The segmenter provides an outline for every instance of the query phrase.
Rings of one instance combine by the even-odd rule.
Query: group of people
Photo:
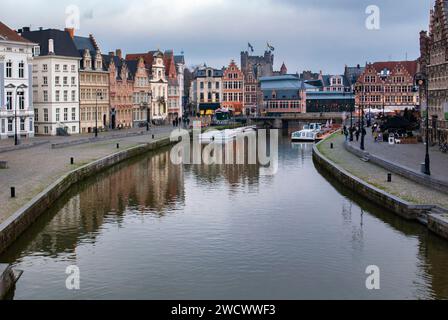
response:
[[[354,126],[350,127],[344,126],[343,129],[343,133],[345,136],[346,141],[354,141],[354,137],[358,143],[361,133],[365,136],[367,133],[365,128],[362,128],[362,133],[361,130],[358,126]],[[374,137],[374,142],[378,142],[382,136],[382,132],[379,124],[375,122],[371,127],[372,133],[373,139]]]
[[[357,126],[352,126],[348,128],[349,127],[345,126],[343,128],[343,134],[345,135],[346,141],[353,141],[355,136],[357,142],[359,139],[362,133],[365,136],[367,133],[365,128],[362,128],[362,130]]]
[[[179,127],[182,123],[183,121],[184,127],[189,127],[190,123],[190,119],[185,117],[181,118],[178,117],[174,119],[173,118],[172,123],[173,127]]]

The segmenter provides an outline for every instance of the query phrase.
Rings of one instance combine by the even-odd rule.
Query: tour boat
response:
[[[304,126],[303,130],[297,131],[292,134],[292,141],[301,142],[315,142],[320,140],[321,138],[322,129],[322,125],[318,123],[312,123]]]
[[[252,132],[256,129],[256,126],[251,126],[247,127],[242,127],[234,129],[228,129],[220,131],[209,131],[204,133],[199,136],[200,141],[205,144],[213,142],[218,143],[223,143],[231,141],[236,139],[238,135],[243,135]]]

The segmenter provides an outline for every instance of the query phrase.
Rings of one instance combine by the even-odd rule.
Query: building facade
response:
[[[186,68],[185,59],[183,53],[181,54],[183,55],[175,55],[174,58],[175,63],[177,70],[177,77],[179,85],[179,99],[180,113],[180,117],[183,117],[185,112],[185,108],[188,100],[187,98],[189,91],[184,89],[186,85],[185,82],[185,72]]]
[[[165,122],[168,118],[168,108],[167,104],[168,98],[168,81],[165,73],[164,56],[161,51],[154,52],[152,67],[152,73],[150,82],[151,86],[152,96],[152,106],[151,111],[152,113],[151,118],[159,122]]]
[[[260,85],[263,96],[263,109],[266,110],[266,115],[269,116],[273,115],[277,116],[288,115],[295,113],[306,113],[306,88],[305,83],[295,76],[291,75],[283,75],[281,76],[264,77],[260,78]]]
[[[86,37],[74,36],[74,29],[66,29],[71,35],[77,49],[82,59],[80,65],[79,73],[80,101],[80,133],[87,133],[95,132],[95,127],[100,131],[107,130],[110,126],[110,93],[109,74],[100,49],[93,35]]]
[[[182,117],[182,95],[180,83],[178,70],[176,65],[174,56],[173,51],[165,51],[164,56],[165,74],[168,81],[168,92],[167,96],[168,116],[169,121]]]
[[[190,91],[190,96],[191,102],[194,106],[196,113],[200,113],[202,115],[212,116],[214,112],[221,107],[222,95],[222,88],[223,70],[211,68],[205,65],[202,67],[197,68],[194,72],[193,79]]]
[[[274,75],[274,55],[270,50],[266,50],[263,56],[257,56],[251,55],[246,51],[241,53],[241,69],[244,75],[246,81],[244,94],[245,98],[244,108],[252,114],[260,114],[267,111],[263,109],[263,93],[260,86],[260,78],[265,77],[270,77]]]
[[[35,50],[33,68],[33,95],[35,119],[35,134],[43,135],[76,134],[80,133],[79,118],[79,66],[81,58],[69,32],[60,30],[52,29],[32,31],[28,28],[22,28],[22,37],[39,44],[39,49]]]
[[[222,84],[223,85],[222,102],[221,106],[229,110],[233,114],[237,116],[244,114],[244,106],[245,98],[244,100],[245,87],[244,74],[238,67],[233,59],[223,73]]]
[[[399,112],[406,109],[413,110],[419,103],[419,95],[414,89],[414,77],[417,71],[417,61],[390,61],[386,62],[377,62],[367,64],[363,72],[360,76],[355,86],[357,87],[356,98],[356,105],[368,109],[382,109]]]
[[[33,84],[33,53],[35,49],[38,54],[38,45],[20,36],[14,31],[0,21],[0,139],[12,138],[17,134],[17,138],[24,137],[34,137]]]
[[[428,103],[426,103],[426,95],[424,90],[420,90],[422,105],[425,112],[427,104],[428,106],[430,121],[430,129],[432,130],[431,139],[437,141],[445,139],[448,132],[448,0],[436,0],[434,7],[430,13],[430,19],[429,32],[423,31],[420,34],[420,47],[421,55],[419,60],[420,70],[427,75],[429,85],[428,96]],[[442,133],[444,138],[440,138]]]
[[[126,61],[131,77],[133,80],[133,127],[137,127],[145,125],[148,120],[148,113],[150,112],[151,92],[151,88],[149,71],[146,67],[143,58],[136,60]]]
[[[126,62],[122,57],[121,49],[117,49],[115,53],[111,52],[107,55],[103,55],[104,62],[106,63],[109,72],[110,96],[110,126],[112,129],[131,128],[133,124],[134,105],[133,101],[134,97],[134,82],[128,69]]]
[[[165,58],[163,52],[158,50],[156,51],[150,51],[147,53],[128,54],[125,60],[137,60],[142,58],[150,75],[151,99],[151,120],[157,123],[163,123],[168,121],[168,80],[166,75]]]

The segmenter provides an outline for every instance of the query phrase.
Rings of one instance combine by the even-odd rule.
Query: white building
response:
[[[34,116],[32,96],[32,62],[33,50],[36,45],[20,36],[14,31],[0,22],[0,139],[14,138],[17,133],[18,139],[25,137],[34,137]]]
[[[22,37],[39,44],[39,51],[35,51],[33,69],[33,94],[35,121],[35,134],[43,135],[72,134],[78,134],[80,130],[79,105],[79,66],[81,58],[69,32],[52,29],[34,31],[30,31],[29,28],[23,28]]]
[[[174,58],[176,66],[177,72],[177,78],[179,85],[179,106],[180,110],[179,117],[182,117],[184,112],[185,90],[185,82],[184,78],[185,68],[185,59],[183,55],[175,55]]]
[[[150,81],[152,96],[151,119],[158,121],[163,121],[167,119],[168,115],[168,108],[167,104],[168,100],[168,81],[166,78],[164,60],[164,56],[161,51],[157,51],[154,55],[154,58],[152,66],[152,76]]]

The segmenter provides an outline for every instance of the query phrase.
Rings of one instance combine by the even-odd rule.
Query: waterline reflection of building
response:
[[[76,259],[76,249],[83,243],[95,243],[106,222],[121,227],[126,216],[131,214],[148,215],[159,218],[183,206],[185,201],[184,178],[183,167],[170,164],[169,150],[161,152],[118,165],[86,181],[75,187],[49,210],[48,214],[39,219],[35,227],[30,230],[30,234],[37,233],[32,242],[27,242],[21,252],[39,252],[39,255],[56,257],[62,255],[69,255]]]

